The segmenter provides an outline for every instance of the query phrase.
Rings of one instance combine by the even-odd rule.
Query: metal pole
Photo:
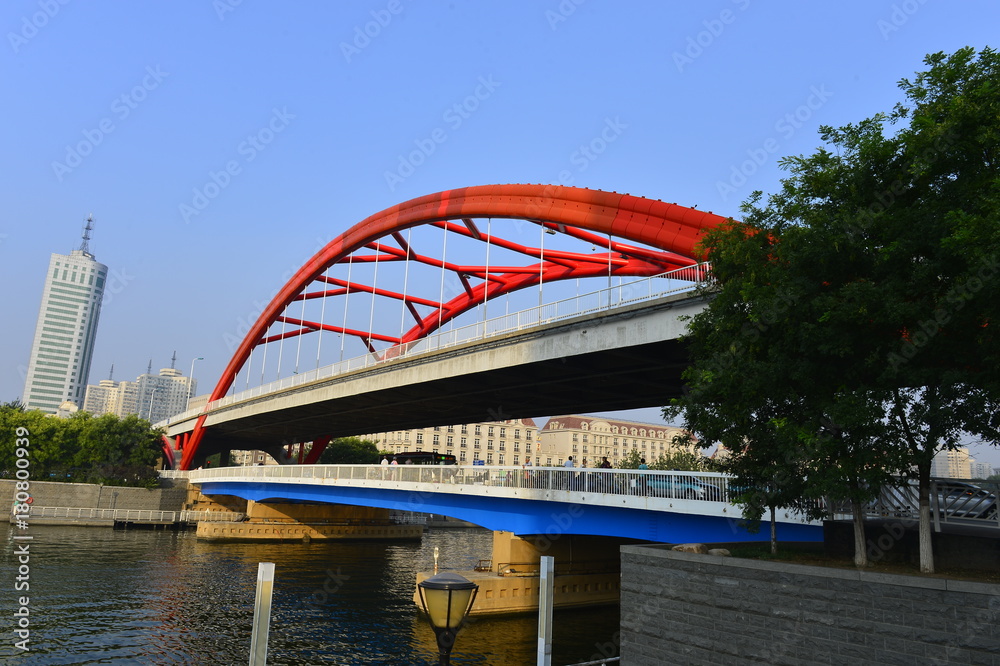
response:
[[[540,561],[539,614],[537,652],[537,666],[551,666],[552,660],[552,616],[554,596],[554,558],[550,556],[541,556]]]
[[[274,576],[274,563],[259,562],[255,602],[249,666],[266,666],[268,634]]]

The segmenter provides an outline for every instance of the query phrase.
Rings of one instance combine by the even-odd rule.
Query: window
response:
[[[525,446],[525,452],[527,453],[531,453],[531,445],[530,443],[526,443]]]
[[[465,451],[461,451],[459,457],[460,462],[466,462],[466,453]]]
[[[520,464],[518,455],[514,455],[513,458],[512,464],[514,465],[518,465]]]
[[[465,437],[461,437],[460,440],[460,447],[463,448],[467,448],[467,438]]]
[[[514,434],[514,439],[520,439],[520,433],[521,433],[520,429],[515,429]]]
[[[493,463],[493,456],[492,452],[487,454],[486,463],[492,465]]]
[[[552,458],[550,457],[548,458],[547,459],[546,466],[552,466]]]
[[[584,443],[588,442],[588,435],[586,434],[584,434],[582,440]]]
[[[495,430],[493,426],[489,426],[488,429],[488,436],[493,436],[494,434],[494,430]]]
[[[574,442],[578,441],[578,434],[574,432],[572,435],[572,441]]]
[[[480,439],[475,437],[474,442],[474,449],[478,449],[477,450],[481,448],[480,443]]]
[[[440,435],[434,433],[433,438],[433,444],[435,447],[439,445],[440,441]]]
[[[416,438],[416,444],[419,444],[417,445],[423,444],[423,433],[417,433]]]
[[[505,457],[504,453],[500,453],[498,456],[498,464],[500,465],[504,465],[505,463]]]
[[[474,434],[477,435],[481,435],[481,425],[476,424],[474,428]]]
[[[492,439],[488,439],[487,442],[487,450],[493,450],[494,446],[494,443]]]
[[[578,452],[578,448],[577,445],[574,444],[572,447],[572,451],[573,453],[577,453]]]
[[[520,447],[519,443],[515,442],[513,448],[513,449],[515,452],[519,452],[520,451]]]
[[[461,427],[461,434],[466,435],[464,434],[468,434],[468,426],[463,424]]]
[[[581,425],[581,429],[584,430],[588,430],[589,424],[587,423],[582,423]]]
[[[503,440],[502,439],[499,443],[499,449],[500,451],[504,451],[505,449],[505,441]]]
[[[449,447],[454,445],[453,444],[454,438],[451,434],[446,437],[446,443]]]
[[[501,427],[500,430],[500,437],[505,437],[506,435],[506,429],[505,427]]]

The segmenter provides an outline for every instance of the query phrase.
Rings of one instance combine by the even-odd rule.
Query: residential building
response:
[[[72,251],[69,255],[52,254],[46,276],[36,328],[31,348],[22,401],[27,408],[55,414],[63,402],[70,401],[79,407],[84,401],[108,269],[105,265],[97,262],[88,249],[89,234],[92,229],[92,218],[88,218],[80,249]]]
[[[84,406],[84,410],[96,415],[110,413],[122,416],[129,414],[136,414],[152,423],[164,421],[188,408],[188,400],[196,391],[197,382],[192,378],[182,376],[179,371],[172,367],[161,369],[158,375],[153,375],[150,371],[138,377],[135,382],[124,381],[117,383],[112,380],[103,380],[97,385],[88,385]]]
[[[971,462],[975,462],[970,456],[968,448],[960,447],[955,449],[939,451],[932,459],[931,476],[941,478],[964,479],[972,478],[972,471]]]
[[[675,439],[685,434],[682,429],[664,424],[653,424],[601,417],[580,415],[553,416],[539,432],[539,464],[545,466],[560,466],[572,455],[576,466],[598,467],[603,457],[607,457],[614,467],[633,449],[650,463],[662,455],[681,451],[700,452],[696,447],[690,445],[686,447],[676,443]]]
[[[427,451],[456,456],[457,462],[470,464],[480,460],[487,465],[524,465],[530,457],[534,465],[540,464],[537,457],[537,428],[534,421],[528,418],[431,427],[360,435],[363,439],[375,441],[379,450],[401,453],[409,451]]]

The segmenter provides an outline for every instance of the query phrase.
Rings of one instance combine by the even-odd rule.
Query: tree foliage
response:
[[[78,412],[65,419],[56,418],[36,410],[25,410],[22,406],[10,403],[0,406],[0,477],[14,478],[16,459],[15,432],[18,427],[26,428],[30,434],[28,452],[31,478],[39,480],[100,483],[111,485],[153,486],[159,482],[154,468],[160,455],[162,430],[152,428],[149,422],[134,415],[121,418],[113,415],[93,416],[86,412]]]
[[[744,221],[728,223],[705,236],[705,244],[716,281],[708,308],[690,321],[689,339],[694,360],[684,376],[690,391],[665,410],[669,418],[681,415],[706,446],[720,441],[733,453],[728,467],[758,500],[744,504],[751,517],[765,506],[791,506],[800,499],[825,497],[848,502],[856,519],[856,563],[865,564],[865,546],[860,524],[862,506],[881,486],[912,475],[921,487],[921,568],[931,572],[928,489],[931,458],[938,449],[956,447],[965,431],[993,443],[1000,441],[997,290],[1000,276],[1000,59],[995,51],[966,49],[949,56],[941,53],[926,57],[927,70],[899,83],[908,102],[854,125],[819,130],[827,146],[810,155],[785,158],[781,166],[791,174],[765,202],[759,192],[743,205]]]
[[[380,462],[380,455],[375,442],[355,437],[337,438],[331,441],[321,455],[318,464],[376,464]]]

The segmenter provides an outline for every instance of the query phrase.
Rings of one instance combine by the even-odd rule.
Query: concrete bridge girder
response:
[[[687,359],[679,340],[686,326],[680,317],[693,314],[704,308],[704,299],[686,293],[546,326],[390,362],[223,407],[209,413],[201,448],[208,452],[235,448],[266,449],[325,436],[346,436],[388,430],[552,414],[659,406],[681,390],[680,375]],[[172,437],[193,428],[194,418],[169,425],[168,434]]]

